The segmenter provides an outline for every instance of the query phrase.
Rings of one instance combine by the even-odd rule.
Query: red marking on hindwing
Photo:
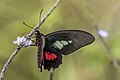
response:
[[[52,53],[45,51],[45,56],[46,60],[53,60],[57,58],[57,56],[53,53]]]

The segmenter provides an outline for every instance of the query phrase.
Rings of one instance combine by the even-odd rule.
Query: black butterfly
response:
[[[80,48],[90,44],[93,42],[94,42],[95,39],[93,35],[87,32],[80,30],[62,30],[54,32],[47,34],[48,35],[41,34],[38,30],[35,32],[36,38],[36,46],[38,46],[38,66],[42,72],[42,67],[43,65],[45,70],[46,68],[48,71],[52,68],[56,69],[57,68],[58,68],[61,63],[62,65],[62,54],[65,55],[71,54],[72,53]],[[45,36],[45,46],[43,52],[43,54],[41,53],[42,49],[42,41],[41,43],[42,38],[40,37],[43,35]]]

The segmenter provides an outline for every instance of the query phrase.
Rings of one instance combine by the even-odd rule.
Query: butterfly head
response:
[[[40,35],[40,33],[37,29],[35,32],[35,35]]]

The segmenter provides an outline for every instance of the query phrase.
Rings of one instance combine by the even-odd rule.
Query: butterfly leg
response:
[[[36,43],[37,42],[31,39],[29,40],[31,40],[33,44],[29,45],[32,46],[37,46]]]

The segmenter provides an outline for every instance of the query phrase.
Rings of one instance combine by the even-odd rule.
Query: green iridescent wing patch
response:
[[[70,40],[66,41],[62,40],[60,41],[55,41],[55,43],[51,44],[55,47],[54,48],[62,50],[60,49],[64,48],[64,46],[66,46],[71,43],[73,42]]]

